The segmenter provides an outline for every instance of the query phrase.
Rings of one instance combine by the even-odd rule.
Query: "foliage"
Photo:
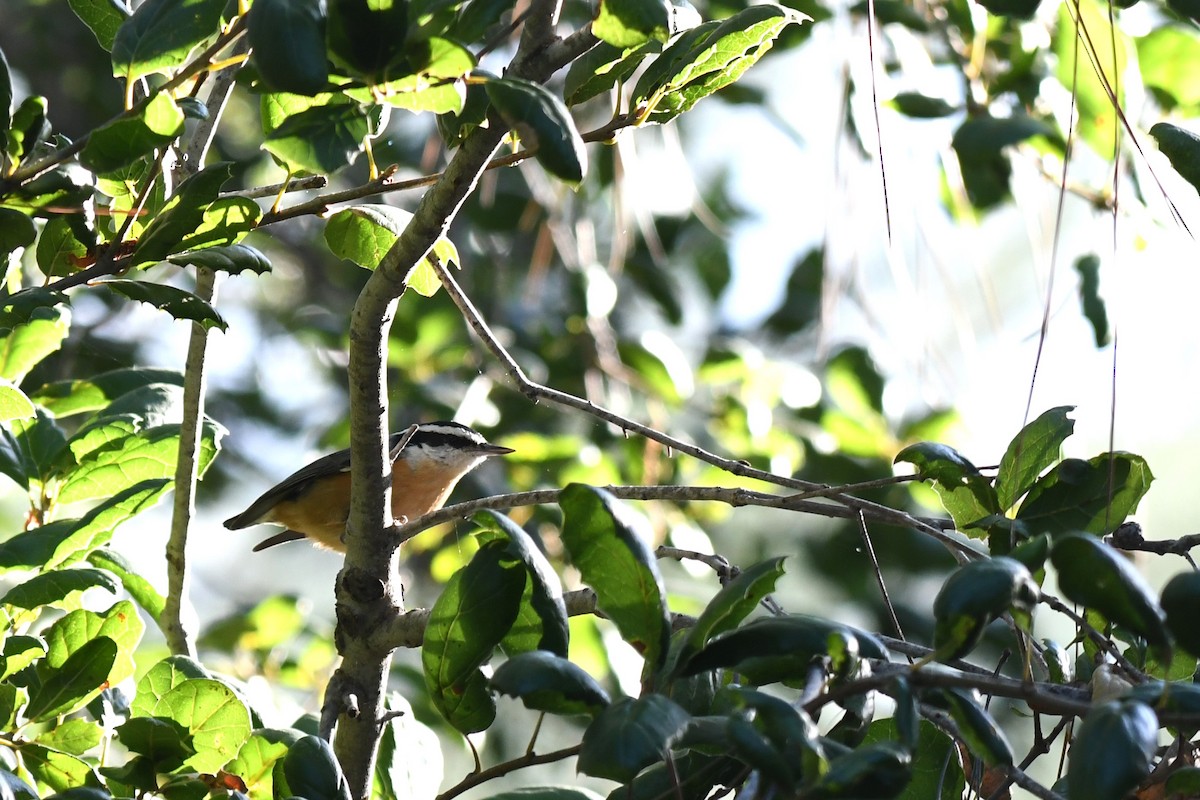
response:
[[[1189,741],[1200,727],[1194,674],[1200,592],[1192,575],[1176,576],[1158,598],[1114,545],[1154,479],[1144,458],[1122,451],[1062,458],[1074,428],[1070,407],[1054,407],[1023,426],[990,470],[941,442],[952,414],[933,410],[899,424],[884,411],[884,377],[866,348],[843,346],[803,367],[788,357],[819,325],[825,253],[814,250],[795,265],[783,306],[752,336],[731,336],[715,317],[732,269],[724,245],[700,216],[634,221],[613,210],[626,164],[615,140],[686,122],[697,105],[755,99],[743,76],[771,53],[797,48],[833,11],[814,2],[672,4],[656,0],[580,3],[412,0],[146,0],[136,6],[72,0],[73,28],[89,34],[74,66],[121,96],[79,126],[64,124],[45,97],[15,92],[39,66],[0,57],[0,470],[21,492],[24,524],[1,543],[0,780],[13,797],[431,797],[439,790],[444,740],[489,731],[488,763],[443,793],[445,799],[529,765],[567,761],[614,796],[954,797],[1017,783],[1048,797],[1121,798],[1148,780],[1185,793],[1196,775],[1157,743],[1162,730]],[[355,398],[389,380],[397,419],[463,411],[474,423],[513,419],[508,488],[553,493],[477,511],[460,539],[411,538],[404,548],[411,587],[364,581],[353,535],[332,640],[293,597],[273,597],[193,638],[184,627],[187,525],[196,487],[215,460],[226,430],[205,411],[205,337],[235,328],[243,308],[218,306],[219,275],[286,282],[289,269],[302,271],[291,301],[265,301],[256,317],[323,350],[348,350],[351,368],[369,359],[347,320],[381,331],[390,348],[375,380],[354,384]],[[1015,158],[1065,162],[1076,145],[1105,161],[1126,158],[1121,130],[1138,141],[1130,81],[1152,97],[1150,135],[1180,178],[1200,189],[1197,137],[1181,123],[1200,106],[1188,69],[1200,50],[1185,8],[1153,8],[1151,31],[1130,36],[1119,11],[1095,3],[941,2],[919,7],[881,1],[867,5],[893,42],[916,40],[962,80],[958,98],[902,90],[888,104],[903,116],[953,125],[943,171],[946,209],[969,220],[1011,200]],[[153,367],[137,341],[105,342],[92,318],[132,317],[132,300],[188,325],[194,347],[183,370]],[[165,594],[110,546],[114,532],[175,489]],[[861,627],[784,607],[780,583],[822,571],[871,619]],[[760,506],[832,520],[826,537],[778,538],[713,506]],[[289,426],[265,387],[240,392],[211,390],[212,416]],[[887,525],[878,547],[890,577],[938,576],[935,599],[889,597],[879,565],[842,556]],[[1110,335],[1095,255],[1079,253],[1080,301],[1099,347]],[[274,696],[328,690],[321,714],[276,723],[255,687],[265,682]],[[1045,787],[1027,769],[1080,717],[1060,783]],[[743,537],[732,561],[684,547],[686,534],[724,527]],[[594,791],[530,781],[500,797],[582,800]],[[502,752],[521,711],[506,696],[538,715],[532,739],[519,756]],[[1039,614],[1070,622],[1076,656],[1035,634]],[[387,193],[431,187],[411,211],[382,200]],[[356,667],[376,668],[385,691],[347,682]],[[1034,721],[1029,757],[1017,758],[1030,726],[998,710],[1009,704]],[[544,721],[570,739],[550,752],[537,735]],[[716,579],[684,579],[672,560],[710,568]],[[428,612],[399,606],[405,588],[431,597]],[[718,190],[709,205],[724,224],[739,214]],[[599,267],[595,233],[609,237],[614,270]],[[359,590],[375,603],[368,618],[343,600]],[[920,517],[918,501],[934,498],[950,519]],[[1014,667],[992,662],[998,643],[1021,656]],[[54,28],[57,11],[38,5],[27,16]],[[1076,187],[1103,208],[1117,191]],[[392,650],[408,647],[420,654],[391,670]],[[335,646],[349,661],[325,684]],[[487,352],[471,350],[465,325],[482,335]],[[366,318],[383,284],[385,315]],[[371,434],[372,421],[359,412],[348,425]],[[507,375],[521,392],[491,392]],[[175,654],[163,657],[147,621]],[[1070,89],[1069,108],[1045,86]],[[392,551],[365,560],[389,568]]]

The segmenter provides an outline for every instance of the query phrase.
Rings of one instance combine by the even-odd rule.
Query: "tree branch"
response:
[[[196,484],[199,472],[198,456],[202,434],[207,375],[206,366],[208,328],[195,321],[191,328],[184,378],[181,428],[174,480],[174,499],[171,529],[166,551],[168,590],[160,624],[172,653],[195,656],[194,645],[183,623],[182,611],[185,604],[187,583],[186,552],[189,527],[195,508]],[[193,175],[201,169],[234,84],[235,70],[223,70],[214,77],[207,102],[208,115],[195,129],[186,149],[181,171],[185,175]],[[215,303],[219,278],[216,272],[197,265],[195,294],[210,305]],[[237,50],[249,49],[245,38],[238,42]]]

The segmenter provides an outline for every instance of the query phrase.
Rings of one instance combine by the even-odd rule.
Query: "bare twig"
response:
[[[735,475],[808,492],[828,493],[829,498],[855,511],[861,511],[880,521],[916,529],[942,541],[960,561],[986,557],[985,553],[901,511],[838,492],[833,487],[758,470],[741,461],[723,457],[599,406],[590,401],[532,381],[500,342],[451,274],[433,253],[428,257],[444,287],[469,324],[495,358],[500,361],[520,392],[534,403],[544,400],[581,411],[612,424],[626,431],[633,432]]]
[[[172,653],[194,655],[194,643],[182,623],[182,610],[186,600],[186,551],[189,527],[195,508],[196,483],[199,472],[199,453],[202,434],[207,373],[206,366],[208,328],[195,321],[191,328],[184,378],[181,427],[174,482],[175,489],[171,530],[167,546],[168,591],[160,623]],[[208,115],[196,128],[188,144],[181,170],[186,174],[194,174],[201,169],[234,83],[235,70],[224,70],[214,78],[207,101]],[[219,278],[215,271],[197,265],[195,294],[206,303],[215,303]],[[248,48],[243,38],[237,46],[242,49]]]
[[[1163,540],[1146,540],[1143,536],[1141,527],[1138,523],[1130,521],[1119,526],[1108,539],[1108,542],[1116,548],[1128,551],[1140,551],[1163,555],[1169,554],[1183,556],[1195,570],[1197,565],[1190,555],[1190,550],[1200,545],[1200,534],[1190,534],[1175,539]]]
[[[510,773],[527,767],[559,761],[578,755],[582,745],[574,746],[542,754],[527,753],[510,761],[501,763],[487,769],[471,773],[454,786],[437,796],[435,800],[450,800],[477,786]]]

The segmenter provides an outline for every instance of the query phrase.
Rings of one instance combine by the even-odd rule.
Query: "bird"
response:
[[[513,453],[514,449],[489,443],[481,434],[461,424],[447,421],[416,424],[389,437],[392,472],[391,512],[400,524],[440,509],[461,478],[489,458]],[[223,523],[227,529],[238,530],[262,523],[273,523],[285,526],[285,530],[267,538],[253,548],[254,553],[282,543],[308,538],[317,546],[341,552],[346,551],[343,539],[350,506],[350,449],[345,449],[322,457],[293,473],[265,492],[244,510]]]

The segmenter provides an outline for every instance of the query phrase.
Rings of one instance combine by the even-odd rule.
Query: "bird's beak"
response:
[[[512,448],[490,444],[484,444],[486,445],[481,445],[479,449],[482,455],[489,457],[499,456],[509,454],[516,451]]]

